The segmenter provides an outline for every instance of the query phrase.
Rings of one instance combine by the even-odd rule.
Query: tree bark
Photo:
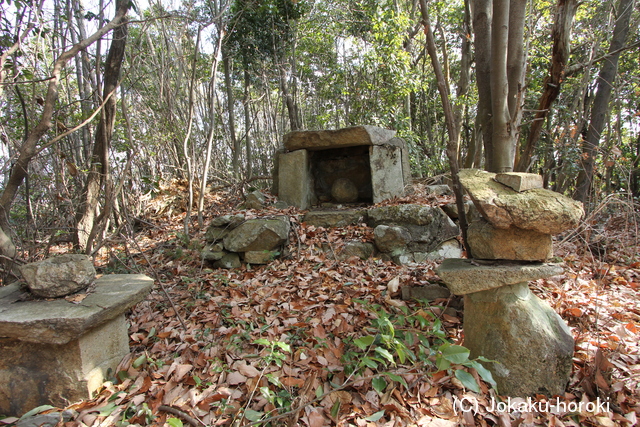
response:
[[[458,160],[460,131],[456,128],[456,122],[455,115],[450,102],[448,91],[448,83],[445,78],[440,62],[437,55],[437,50],[431,27],[426,0],[420,0],[421,12],[423,24],[425,29],[427,44],[427,50],[431,60],[438,85],[438,89],[443,106],[448,135],[447,150],[446,150],[450,168],[457,209],[459,213],[459,219],[464,245],[469,257],[471,254],[467,241],[467,223],[464,205],[462,186],[459,179],[459,165]]]
[[[509,82],[507,70],[509,43],[509,18],[510,0],[493,0],[493,15],[491,39],[491,71],[490,78],[492,98],[493,131],[492,140],[493,153],[492,160],[492,172],[506,172],[512,170],[513,164],[515,135],[511,125],[511,118],[509,108]]]
[[[221,51],[225,30],[226,23],[221,21],[216,24],[218,31],[218,38],[216,48],[214,52],[210,75],[209,102],[208,108],[210,124],[206,147],[206,153],[200,185],[200,190],[198,204],[198,223],[201,228],[204,222],[204,198],[206,191],[208,179],[208,175],[211,162],[212,149],[215,132],[214,124],[215,120],[215,109],[217,72],[219,63],[218,58]],[[238,160],[239,144],[236,138],[233,122],[233,108],[231,105],[228,109],[230,117],[231,136],[234,147],[234,173],[238,173]],[[230,83],[229,67],[227,57],[226,63],[223,54],[223,60],[225,71],[225,82],[227,86],[228,95],[232,98],[227,102],[233,102],[233,98]]]
[[[477,147],[484,147],[485,170],[493,170],[493,149],[492,145],[493,123],[491,110],[492,100],[490,83],[491,69],[491,51],[490,47],[492,20],[492,13],[491,0],[472,0],[471,4],[471,8],[474,36],[474,43],[476,70],[476,79],[478,94],[478,111],[476,117],[476,136],[479,140],[476,144]]]
[[[226,91],[227,93],[227,108],[229,124],[229,131],[232,147],[232,167],[234,178],[239,179],[240,175],[240,167],[239,163],[241,146],[240,148],[240,142],[237,138],[235,127],[234,100],[233,89],[231,79],[231,72],[228,53],[225,53],[227,49],[223,49],[223,65]],[[213,92],[209,95],[213,97]],[[213,105],[213,100],[210,104]]]
[[[584,202],[588,202],[592,188],[596,159],[601,136],[605,124],[605,120],[610,108],[609,103],[618,68],[618,64],[621,51],[625,44],[629,30],[630,17],[634,8],[635,0],[620,0],[618,7],[618,12],[613,34],[608,52],[612,53],[604,63],[598,76],[596,94],[592,106],[589,125],[583,143],[581,163],[582,168],[578,174],[576,188],[574,195],[575,199]]]
[[[77,247],[89,253],[101,222],[109,217],[112,193],[109,163],[109,149],[115,124],[117,100],[114,94],[119,84],[120,74],[125,52],[127,36],[127,26],[126,21],[115,29],[105,64],[103,84],[103,97],[106,101],[101,113],[95,136],[95,141],[87,178],[82,195],[82,202],[76,217],[76,231],[75,242]],[[96,211],[100,201],[101,191],[105,196],[104,212],[96,219]],[[127,12],[129,5],[129,0],[118,0],[117,9],[124,8]]]
[[[522,172],[528,171],[531,165],[532,157],[544,123],[551,106],[559,95],[570,53],[570,41],[572,24],[577,9],[579,5],[577,0],[558,0],[554,25],[552,32],[553,46],[550,71],[543,84],[544,90],[539,100],[536,114],[531,125],[527,139],[517,164],[516,170]]]

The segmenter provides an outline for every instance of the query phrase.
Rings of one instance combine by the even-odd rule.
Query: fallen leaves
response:
[[[233,270],[213,270],[201,265],[196,251],[177,258],[166,252],[167,244],[182,227],[183,216],[175,216],[172,223],[165,222],[137,237],[145,257],[132,252],[130,261],[139,269],[154,269],[169,292],[177,313],[160,292],[153,292],[145,302],[137,305],[129,317],[133,354],[121,363],[118,376],[94,398],[75,405],[75,425],[106,425],[120,419],[138,425],[164,425],[169,418],[184,414],[196,425],[246,425],[252,422],[263,423],[275,416],[272,425],[339,426],[433,426],[634,425],[640,413],[640,314],[637,289],[640,282],[640,263],[588,262],[573,253],[566,255],[565,276],[531,283],[534,291],[557,311],[568,323],[576,340],[573,375],[565,399],[571,403],[601,398],[613,403],[609,412],[571,414],[529,413],[501,413],[491,409],[492,392],[473,368],[456,373],[437,369],[435,365],[396,361],[393,349],[366,355],[381,360],[355,374],[348,370],[365,360],[364,351],[353,344],[364,337],[375,337],[375,306],[394,319],[412,318],[395,332],[415,336],[439,323],[444,339],[463,346],[463,311],[450,300],[439,300],[427,305],[397,299],[401,287],[435,283],[434,263],[408,268],[375,259],[363,261],[354,257],[339,262],[336,257],[345,240],[372,241],[371,229],[360,225],[339,229],[312,227],[296,221],[287,258],[276,260],[269,265]],[[478,408],[474,413],[456,410],[456,399],[466,399]],[[156,221],[166,221],[166,213],[174,211],[164,206],[156,206]],[[470,384],[470,377],[480,384],[480,393],[469,392],[459,378]],[[433,352],[441,342],[431,336]],[[177,319],[178,313],[186,324],[185,330]],[[398,363],[394,366],[385,358],[390,357]],[[438,203],[433,197],[425,202]]]

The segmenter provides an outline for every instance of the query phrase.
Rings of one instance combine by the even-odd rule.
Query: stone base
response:
[[[486,367],[491,371],[498,387],[498,394],[514,397],[523,397],[535,394],[544,394],[550,396],[563,394],[571,372],[574,341],[566,324],[546,303],[531,293],[526,283],[513,285],[464,295],[464,327],[465,339],[464,344],[471,352],[471,357],[483,356],[498,363],[485,363]]]
[[[127,328],[124,313],[66,344],[54,344],[32,343],[9,338],[0,338],[0,414],[11,416],[19,416],[38,406],[46,404],[63,407],[73,402],[92,397],[92,393],[100,387],[105,380],[114,375],[118,364],[129,352]]]

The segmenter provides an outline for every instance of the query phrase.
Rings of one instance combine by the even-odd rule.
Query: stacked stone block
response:
[[[472,357],[483,356],[496,362],[486,364],[496,380],[499,394],[520,397],[537,394],[558,395],[563,394],[571,371],[574,341],[566,324],[546,303],[530,292],[527,282],[563,273],[558,265],[545,263],[552,255],[551,236],[576,226],[584,213],[582,205],[562,195],[542,188],[542,179],[539,175],[516,173],[494,174],[476,170],[461,170],[459,179],[482,217],[470,223],[467,238],[473,259],[446,259],[438,269],[438,273],[453,294],[464,295],[465,310],[464,319],[465,346],[470,349]]]

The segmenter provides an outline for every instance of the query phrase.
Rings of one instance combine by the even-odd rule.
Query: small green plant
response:
[[[387,379],[406,385],[404,379],[398,375],[382,371],[400,364],[410,363],[414,364],[418,362],[436,367],[438,371],[445,370],[453,374],[464,386],[473,391],[480,392],[480,388],[474,377],[462,368],[474,368],[483,379],[495,388],[496,384],[490,372],[479,362],[492,362],[482,357],[473,360],[469,359],[470,351],[462,346],[454,345],[448,341],[440,320],[429,310],[419,309],[411,313],[407,307],[400,307],[390,314],[379,305],[373,305],[359,300],[373,315],[370,327],[364,329],[371,333],[352,340],[346,340],[347,347],[342,360],[345,366],[345,373],[352,375],[360,374],[368,368],[381,374],[372,380],[372,385],[380,394],[387,388]]]
[[[494,389],[498,389],[490,371],[485,368],[480,362],[494,362],[481,356],[473,360],[469,359],[470,351],[465,347],[448,343],[444,343],[437,349],[436,364],[439,371],[449,371],[455,370],[454,376],[467,388],[477,393],[481,392],[479,385],[473,376],[459,367],[467,367],[475,369],[482,379],[493,386]]]
[[[286,360],[288,356],[283,352],[291,353],[291,348],[289,344],[279,341],[272,341],[262,338],[254,341],[254,344],[262,345],[269,348],[269,353],[263,359],[267,366],[268,364],[275,363],[278,367],[282,367],[284,360]]]

